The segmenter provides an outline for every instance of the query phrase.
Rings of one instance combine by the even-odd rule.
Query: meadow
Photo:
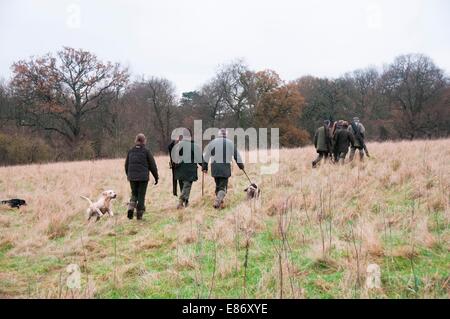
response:
[[[7,298],[376,298],[450,298],[450,139],[368,143],[371,157],[342,166],[325,163],[313,170],[310,163],[317,155],[312,147],[280,150],[280,171],[272,175],[259,175],[260,164],[247,164],[246,171],[262,189],[261,199],[247,202],[244,190],[249,183],[242,171],[234,166],[224,210],[213,210],[214,182],[210,175],[205,176],[205,195],[201,196],[201,179],[193,185],[189,208],[176,211],[177,198],[172,195],[171,176],[167,156],[156,157],[161,180],[158,185],[149,184],[146,203],[147,211],[142,222],[126,219],[126,205],[130,192],[124,171],[124,159],[58,163],[22,166],[0,167],[0,199],[17,197],[27,199],[28,205],[18,210],[0,207],[0,297]],[[87,202],[80,195],[95,199],[104,189],[113,189],[119,194],[113,205],[115,216],[87,222],[85,212]],[[367,289],[365,283],[367,264],[377,263],[381,269],[381,289]],[[81,270],[81,289],[69,289],[66,284],[68,264],[78,264]]]

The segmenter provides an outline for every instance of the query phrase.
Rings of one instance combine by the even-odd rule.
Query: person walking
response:
[[[191,132],[189,129],[184,129],[183,134],[173,148],[172,152],[172,159],[175,165],[174,172],[176,181],[177,179],[181,186],[181,192],[177,209],[181,209],[188,206],[190,194],[193,182],[198,181],[197,165],[202,167],[203,163],[202,151],[198,145],[193,142]]]
[[[355,142],[354,140],[355,140],[353,135],[348,129],[348,122],[344,121],[343,120],[342,127],[337,129],[335,133],[333,138],[334,142],[334,153],[338,155],[336,163],[337,162],[339,162],[343,165],[345,161],[345,158],[348,152],[349,146],[353,146]]]
[[[314,145],[319,156],[312,162],[312,167],[315,168],[320,161],[324,158],[327,160],[329,155],[331,153],[331,149],[330,124],[330,120],[325,120],[322,126],[317,129],[314,136]]]
[[[232,141],[227,138],[227,129],[221,128],[218,133],[217,137],[209,143],[205,149],[203,165],[202,171],[207,174],[209,161],[211,161],[211,175],[215,181],[215,191],[216,197],[213,206],[214,208],[218,209],[223,206],[224,199],[227,193],[228,184],[228,180],[231,176],[231,165],[233,157],[240,170],[244,170],[244,165],[241,157],[236,147]]]
[[[145,146],[146,142],[146,138],[144,134],[140,133],[135,137],[135,146],[128,151],[125,163],[125,172],[131,188],[131,198],[128,207],[127,216],[129,219],[133,219],[134,211],[136,207],[136,216],[138,220],[142,220],[143,215],[145,211],[145,199],[149,178],[149,172],[151,172],[155,180],[155,185],[157,185],[159,179],[157,166],[154,158],[152,154]]]
[[[331,135],[332,145],[332,153],[333,161],[334,163],[338,163],[339,159],[339,155],[335,146],[335,140],[334,138],[338,130],[342,129],[342,126],[344,121],[342,120],[337,120],[339,121],[335,121],[331,130],[330,137]]]
[[[364,149],[368,153],[366,148],[364,138],[365,140],[365,129],[363,125],[360,121],[358,117],[354,117],[352,122],[348,129],[353,135],[355,137],[354,141],[355,140],[354,144],[351,148],[349,159],[351,161],[353,160],[356,150],[358,150],[361,162],[363,160],[364,156]]]
[[[182,183],[176,179],[175,169],[176,169],[177,164],[173,162],[172,154],[172,150],[177,143],[181,140],[182,140],[182,135],[180,135],[175,141],[175,139],[171,141],[172,142],[168,145],[169,159],[169,168],[171,169],[172,173],[172,193],[174,196],[178,196],[178,184],[181,192],[182,188]]]

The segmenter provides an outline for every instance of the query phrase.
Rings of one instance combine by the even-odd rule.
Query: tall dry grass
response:
[[[372,157],[361,163],[357,160],[344,166],[323,163],[316,169],[311,169],[311,162],[316,154],[312,147],[280,150],[280,171],[273,175],[259,175],[260,165],[247,165],[246,171],[263,190],[259,202],[246,202],[243,189],[248,182],[242,172],[234,167],[224,211],[218,212],[211,208],[215,183],[209,176],[205,178],[206,195],[202,199],[200,182],[194,183],[189,208],[181,212],[175,210],[176,198],[171,195],[171,178],[167,157],[157,157],[161,182],[156,186],[150,184],[147,195],[147,212],[144,223],[128,222],[125,212],[130,190],[124,174],[123,160],[105,160],[8,167],[0,167],[0,197],[5,198],[17,197],[26,199],[29,205],[17,211],[0,208],[0,249],[4,252],[0,266],[19,258],[32,270],[26,273],[19,269],[1,268],[0,278],[14,278],[9,285],[0,286],[0,294],[14,297],[60,297],[63,268],[71,262],[81,265],[85,290],[73,296],[95,296],[95,287],[112,287],[117,290],[138,277],[142,290],[151,289],[160,279],[168,277],[182,279],[188,272],[196,286],[194,297],[217,297],[220,282],[236,276],[236,285],[241,288],[239,296],[307,298],[305,290],[311,272],[297,262],[299,253],[313,263],[312,267],[343,274],[338,284],[341,297],[357,297],[372,296],[364,288],[365,268],[370,263],[382,263],[382,272],[389,272],[393,265],[385,261],[400,256],[410,260],[412,277],[414,274],[415,258],[421,249],[433,249],[437,244],[449,249],[450,139],[431,141],[407,141],[369,144]],[[95,199],[104,189],[114,189],[119,195],[113,206],[117,216],[88,223],[84,214],[87,204],[80,194]],[[155,249],[172,260],[164,269],[152,268],[145,263],[146,253]],[[267,254],[268,249],[272,257],[255,285],[248,286],[257,257]],[[40,262],[45,257],[55,258],[59,261],[33,273],[32,264]],[[316,279],[315,286],[325,293],[335,288],[324,279]],[[272,242],[270,247],[256,236],[267,233]],[[115,265],[113,273],[98,271],[105,264]],[[397,279],[387,276],[385,281],[392,283]],[[205,268],[205,259],[214,264]],[[382,290],[377,296],[386,296]],[[431,278],[428,286],[434,287]]]

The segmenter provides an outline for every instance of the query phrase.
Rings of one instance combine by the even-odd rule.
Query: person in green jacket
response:
[[[351,161],[353,160],[356,150],[358,150],[359,154],[360,160],[363,161],[364,155],[364,146],[365,132],[365,128],[361,122],[360,121],[358,117],[354,117],[353,120],[352,125],[349,125],[348,130],[352,133],[355,138],[354,140],[355,140],[354,144],[351,148],[349,159]]]
[[[176,209],[181,209],[188,206],[190,194],[193,182],[198,181],[197,166],[202,166],[203,160],[201,148],[191,139],[191,131],[188,129],[183,129],[183,135],[179,137],[179,142],[174,145],[172,149],[171,154],[174,169],[175,179],[179,181],[181,188],[181,193],[179,197],[179,202]]]
[[[211,175],[214,177],[216,186],[215,190],[216,198],[214,202],[213,207],[217,209],[221,207],[227,192],[228,180],[231,175],[231,164],[233,157],[241,171],[245,168],[241,157],[236,147],[232,141],[227,138],[227,132],[225,128],[220,129],[216,138],[209,143],[205,149],[204,156],[203,167],[202,170],[207,174],[209,161],[211,160]]]
[[[330,121],[325,119],[323,126],[319,127],[316,131],[314,137],[314,145],[319,156],[312,162],[312,167],[315,168],[320,161],[321,161],[324,157],[326,161],[331,152],[331,148],[330,125]]]

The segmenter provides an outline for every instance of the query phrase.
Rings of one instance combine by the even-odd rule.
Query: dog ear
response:
[[[247,192],[248,190],[248,188],[244,189],[244,192]]]
[[[108,192],[107,191],[103,191],[102,194],[103,196],[107,196],[108,194]]]

